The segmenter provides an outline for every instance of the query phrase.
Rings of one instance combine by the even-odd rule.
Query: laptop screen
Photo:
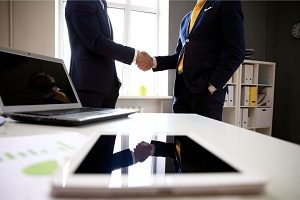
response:
[[[0,51],[0,93],[3,106],[38,105],[69,104],[78,103],[62,61],[58,59],[50,59],[48,60],[36,57],[29,54],[27,56],[15,53]]]

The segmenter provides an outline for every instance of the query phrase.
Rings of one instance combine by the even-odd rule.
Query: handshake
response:
[[[138,51],[136,60],[136,64],[140,70],[145,71],[147,71],[151,69],[154,65],[153,59],[147,52],[141,51],[143,52]]]
[[[138,162],[144,162],[147,158],[153,154],[155,150],[155,146],[152,144],[150,144],[146,142],[142,141],[143,142],[138,143],[134,149],[134,153],[135,161]]]

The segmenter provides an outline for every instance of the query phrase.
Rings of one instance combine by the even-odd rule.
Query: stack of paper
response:
[[[88,137],[75,133],[63,133],[61,134],[41,135],[5,138],[1,138],[0,143],[0,181],[1,179],[0,189],[1,199],[45,199],[45,195],[49,194],[51,176],[55,170],[76,152],[76,150],[82,146]],[[10,192],[5,192],[9,190]]]
[[[259,106],[268,106],[266,107],[272,106],[272,101],[273,91],[271,87],[265,87],[267,88],[263,88],[259,94],[258,93],[257,104]]]

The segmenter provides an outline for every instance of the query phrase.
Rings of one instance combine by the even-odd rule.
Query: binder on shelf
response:
[[[238,127],[242,127],[242,116],[243,114],[242,113],[243,109],[240,109],[239,113],[238,111]]]
[[[249,101],[250,91],[250,87],[248,86],[244,86],[240,89],[242,90],[241,93],[241,100],[242,106],[249,106]]]
[[[234,86],[230,85],[229,87],[228,85],[228,106],[234,106]]]
[[[227,92],[225,96],[224,105],[225,107],[229,106],[229,101],[228,103],[229,96],[228,98],[228,94]]]
[[[242,111],[242,123],[241,124],[243,128],[247,128],[249,125],[249,109],[247,108],[243,108],[241,109]]]
[[[249,64],[244,64],[243,66],[242,81],[243,83],[248,84],[253,84],[254,66]]]
[[[249,106],[256,106],[257,100],[257,87],[250,87],[249,102]]]
[[[251,112],[250,108],[248,111],[248,128],[251,127],[253,127],[254,121],[255,110],[251,110],[254,112]]]

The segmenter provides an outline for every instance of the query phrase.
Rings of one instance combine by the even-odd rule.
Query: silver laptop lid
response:
[[[0,113],[25,112],[30,111],[56,110],[60,109],[77,108],[82,107],[79,99],[71,80],[65,67],[63,60],[31,53],[22,51],[4,48],[0,48]]]

